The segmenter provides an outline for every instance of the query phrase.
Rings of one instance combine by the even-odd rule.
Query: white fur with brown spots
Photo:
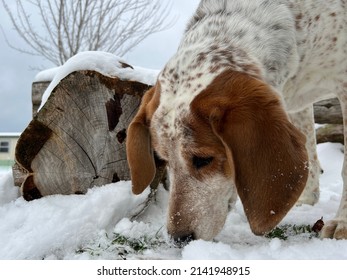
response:
[[[317,0],[302,1],[296,0],[203,0],[188,25],[177,52],[169,61],[160,74],[156,85],[143,98],[140,109],[128,129],[127,154],[132,176],[134,193],[141,193],[152,180],[155,172],[153,150],[167,163],[170,182],[170,194],[168,214],[168,232],[176,239],[212,239],[222,228],[229,209],[238,193],[241,200],[252,231],[256,234],[263,234],[273,228],[286,214],[296,202],[314,204],[319,198],[318,179],[320,171],[314,143],[312,103],[336,93],[342,103],[343,113],[347,116],[347,1]],[[347,238],[347,171],[343,171],[344,188],[340,206],[335,219],[323,227],[322,237]],[[343,170],[347,170],[347,157]],[[306,184],[306,189],[299,199]],[[299,129],[306,135],[306,139]]]

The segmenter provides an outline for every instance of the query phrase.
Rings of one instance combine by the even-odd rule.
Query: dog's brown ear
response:
[[[126,142],[126,147],[127,159],[130,170],[132,183],[132,192],[135,194],[139,194],[143,192],[152,181],[155,175],[156,170],[153,152],[151,142],[151,138],[149,128],[149,123],[155,109],[154,99],[155,87],[153,87],[148,91],[146,92],[142,99],[140,107],[137,113],[130,124],[128,128]]]
[[[229,73],[216,79],[213,85],[214,97],[207,103],[210,107],[210,121],[213,129],[227,150],[227,154],[232,156],[232,165],[235,169],[235,183],[252,231],[257,235],[261,235],[269,231],[278,224],[296,202],[305,187],[308,174],[308,159],[305,147],[305,136],[290,123],[277,94],[268,86],[260,81],[240,73]],[[211,95],[206,92],[205,96]]]

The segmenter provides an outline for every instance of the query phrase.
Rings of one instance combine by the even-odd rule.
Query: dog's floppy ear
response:
[[[260,235],[266,233],[278,224],[296,202],[305,187],[308,174],[308,159],[305,147],[305,136],[290,123],[277,94],[268,86],[259,80],[240,73],[231,72],[217,78],[207,91],[215,91],[201,95],[203,102],[203,95],[208,96],[215,95],[206,103],[210,107],[209,116],[212,128],[227,150],[227,154],[231,155],[233,161],[231,165],[235,167],[235,184],[251,228],[254,233]]]
[[[127,159],[130,170],[132,183],[132,192],[135,194],[141,194],[152,181],[155,175],[156,170],[149,128],[149,122],[157,106],[158,98],[154,98],[156,89],[153,87],[146,92],[142,99],[140,107],[137,113],[130,124],[128,128],[126,142],[126,147]]]

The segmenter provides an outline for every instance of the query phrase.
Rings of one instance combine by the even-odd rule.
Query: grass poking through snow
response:
[[[264,236],[271,239],[274,238],[278,238],[282,240],[287,240],[289,236],[290,237],[300,235],[304,235],[308,236],[309,239],[318,237],[318,233],[312,230],[312,226],[310,225],[290,225],[286,224],[284,225],[278,226],[276,227],[271,231]]]

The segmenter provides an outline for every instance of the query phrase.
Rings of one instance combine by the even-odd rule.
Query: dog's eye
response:
[[[193,156],[192,161],[193,164],[196,169],[200,169],[208,165],[213,161],[213,157],[203,157]]]

